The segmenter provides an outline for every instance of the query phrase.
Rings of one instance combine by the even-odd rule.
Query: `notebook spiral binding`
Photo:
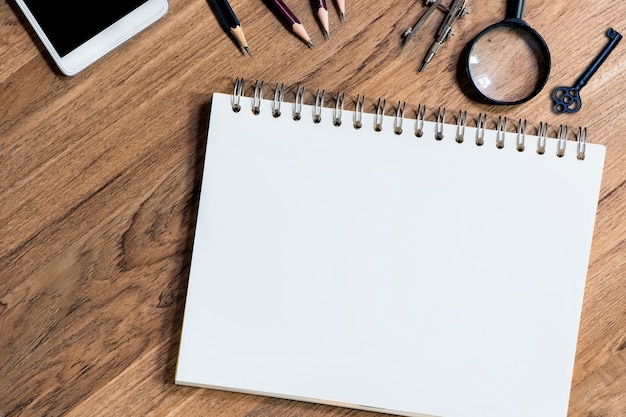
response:
[[[355,129],[363,128],[363,116],[366,97],[359,94],[356,98],[352,124]],[[239,77],[235,81],[231,104],[233,112],[241,111],[241,100],[244,96],[244,79]],[[255,81],[251,110],[254,115],[259,115],[264,92],[264,81]],[[280,117],[285,88],[284,84],[276,84],[271,108],[273,117]],[[321,123],[326,91],[318,89],[315,94],[315,100],[312,117],[314,123]],[[517,150],[521,152],[526,150],[526,141],[527,123],[526,119],[519,119],[517,126],[515,145]],[[341,126],[343,122],[342,116],[345,100],[345,93],[339,92],[336,97],[333,110],[332,123],[336,126]],[[297,86],[292,113],[292,118],[297,121],[302,118],[302,108],[304,104],[305,87]],[[373,127],[374,131],[382,131],[387,100],[379,97],[377,101]],[[579,127],[575,136],[577,145],[576,154],[577,159],[581,160],[585,159],[585,151],[587,139],[587,127]],[[475,144],[481,147],[484,143],[484,136],[487,129],[487,114],[480,113],[476,121],[476,133]],[[537,154],[544,154],[548,135],[548,123],[540,122],[537,129],[537,135],[538,139],[536,149]],[[426,120],[426,106],[419,104],[416,111],[414,133],[416,137],[423,137],[423,127]],[[461,143],[465,140],[465,129],[467,125],[467,111],[459,111],[456,120],[456,142]],[[568,125],[559,125],[557,137],[558,142],[556,156],[564,157],[568,138]],[[398,135],[403,133],[402,125],[405,117],[406,103],[398,101],[393,126],[394,133]],[[496,128],[496,147],[503,148],[507,126],[507,117],[498,116]],[[446,114],[446,107],[439,107],[436,114],[435,127],[435,140],[442,140]]]

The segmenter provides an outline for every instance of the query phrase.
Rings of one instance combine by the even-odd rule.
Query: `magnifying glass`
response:
[[[466,57],[465,70],[471,85],[479,97],[488,103],[508,105],[519,104],[529,100],[540,92],[548,80],[551,66],[550,53],[546,43],[539,33],[529,26],[522,18],[524,6],[524,0],[508,0],[505,19],[484,29],[469,45]]]

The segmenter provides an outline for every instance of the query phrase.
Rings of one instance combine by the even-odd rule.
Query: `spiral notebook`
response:
[[[421,107],[401,106],[391,116],[378,100],[377,112],[363,112],[363,100],[340,102],[324,104],[318,90],[315,105],[304,104],[302,97],[265,99],[258,85],[254,93],[213,94],[202,185],[175,383],[410,416],[470,417],[566,417],[584,289],[606,148],[586,142],[585,133],[548,137],[547,129],[519,129],[514,125],[465,122],[425,116]]]

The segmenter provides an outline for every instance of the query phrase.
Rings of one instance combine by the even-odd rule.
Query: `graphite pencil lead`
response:
[[[249,46],[248,48],[248,46],[244,46],[244,49],[251,58],[252,56]]]
[[[313,42],[309,39],[307,42],[308,45],[312,48],[316,47],[315,46]]]

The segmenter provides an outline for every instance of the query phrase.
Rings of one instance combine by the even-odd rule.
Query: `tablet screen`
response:
[[[58,53],[62,57],[137,8],[149,0],[110,0],[100,1],[70,0],[24,0],[39,24]]]

